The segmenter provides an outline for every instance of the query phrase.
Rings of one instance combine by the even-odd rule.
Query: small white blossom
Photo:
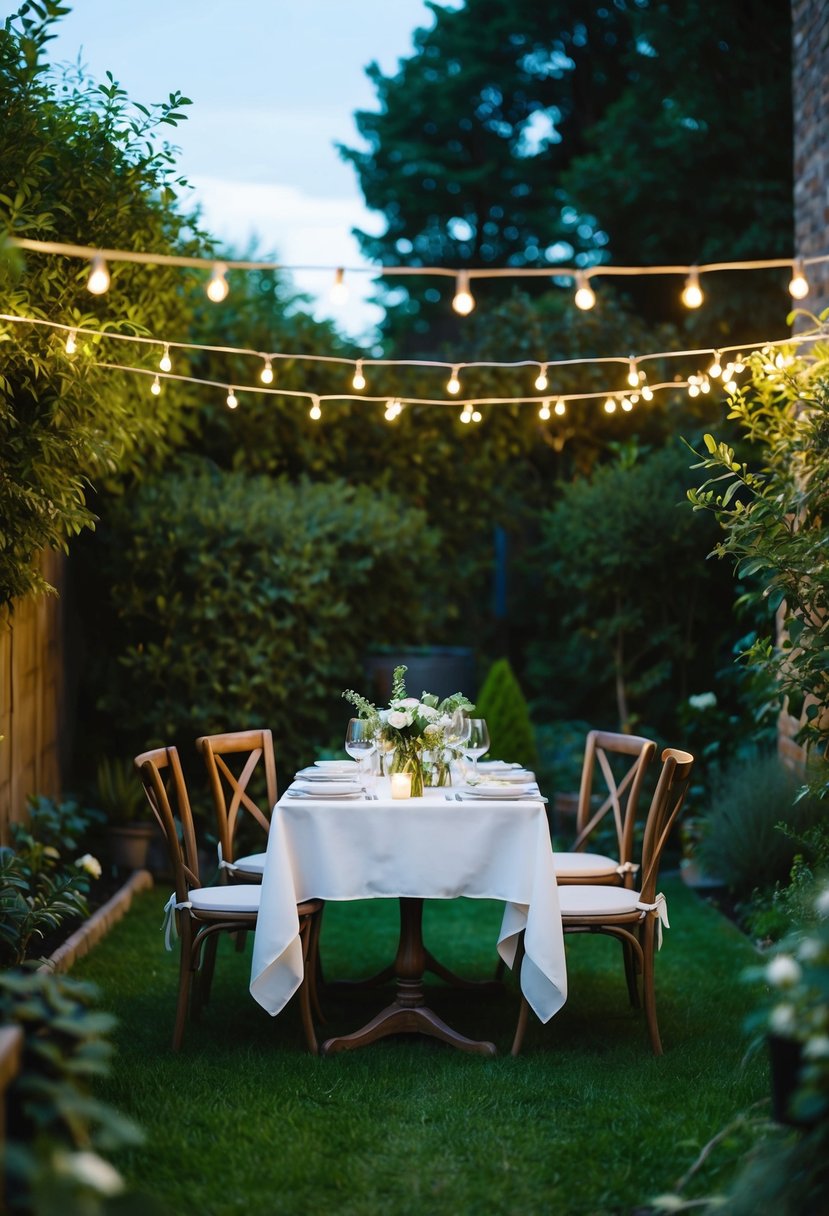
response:
[[[392,702],[392,705],[398,708],[405,709],[416,709],[421,705],[417,698],[408,697]]]
[[[716,707],[717,703],[717,698],[713,691],[701,694],[695,695],[688,697],[688,703],[690,707],[696,710],[703,710]]]
[[[439,717],[438,709],[425,705],[419,705],[418,712],[421,718],[427,721],[433,721]]]
[[[399,711],[393,710],[388,713],[387,725],[395,729],[401,729],[411,724],[411,718],[409,714]]]
[[[101,878],[102,868],[100,862],[91,853],[87,853],[77,859],[75,864],[95,879]]]
[[[795,1009],[793,1005],[786,1003],[775,1006],[770,1015],[770,1023],[772,1030],[782,1035],[789,1035],[794,1031],[796,1023],[795,1014]]]
[[[798,951],[798,955],[801,960],[805,962],[812,962],[818,960],[820,956],[822,948],[821,942],[817,938],[807,937],[799,944]]]
[[[777,987],[792,987],[800,981],[802,974],[802,970],[799,964],[791,955],[781,954],[771,960],[766,969],[766,977],[771,984]]]
[[[112,1165],[97,1154],[89,1151],[80,1151],[73,1153],[62,1153],[56,1157],[55,1164],[59,1172],[92,1189],[105,1196],[113,1196],[121,1193],[124,1189],[124,1180]]]
[[[809,1059],[822,1059],[829,1058],[829,1035],[824,1034],[811,1037],[806,1042],[803,1049],[804,1056]]]

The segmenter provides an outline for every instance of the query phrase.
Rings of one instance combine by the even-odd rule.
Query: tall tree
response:
[[[415,34],[415,53],[390,77],[369,66],[380,108],[355,115],[367,149],[341,148],[342,155],[355,166],[368,206],[383,213],[387,224],[381,236],[357,233],[366,254],[387,265],[536,267],[603,262],[632,263],[783,256],[791,251],[791,121],[788,0],[613,0],[558,0],[541,6],[533,0],[468,0],[460,10],[431,6],[436,24]],[[386,280],[380,289],[389,308],[388,335],[408,330],[423,349],[454,333],[450,309],[452,280],[400,280]],[[676,319],[680,283],[650,278],[634,293],[636,305],[652,318]],[[786,305],[779,274],[754,293],[753,312],[761,328],[770,315],[783,319]],[[734,325],[745,312],[745,296],[728,297],[735,281],[730,274],[717,290],[726,302],[716,320]],[[498,283],[488,283],[479,293],[482,300],[498,294]]]

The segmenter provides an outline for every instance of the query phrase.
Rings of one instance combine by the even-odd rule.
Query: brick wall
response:
[[[829,254],[829,3],[825,0],[792,0],[793,40],[794,179],[795,247],[797,254],[804,257]],[[808,269],[811,291],[802,304],[815,314],[829,306],[829,263]]]

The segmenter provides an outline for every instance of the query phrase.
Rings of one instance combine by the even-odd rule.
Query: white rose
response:
[[[427,721],[433,721],[439,716],[437,708],[425,705],[419,705],[419,716]]]
[[[395,705],[400,708],[412,709],[416,709],[420,704],[417,698],[407,697],[394,702]]]
[[[61,1153],[56,1159],[55,1163],[59,1172],[92,1189],[103,1195],[112,1196],[119,1194],[124,1190],[124,1182],[121,1176],[113,1166],[94,1152],[82,1151],[73,1153]]]
[[[102,869],[100,862],[91,853],[87,853],[76,860],[75,864],[91,876],[96,879],[101,877]]]
[[[778,1005],[771,1011],[770,1018],[770,1024],[773,1030],[779,1034],[784,1035],[789,1035],[795,1028],[795,1010],[793,1005],[787,1003]]]
[[[411,724],[410,716],[406,713],[394,710],[388,712],[387,724],[394,729],[401,729]]]
[[[766,968],[766,977],[771,984],[777,987],[792,987],[800,981],[802,973],[800,965],[791,955],[781,954],[773,959]]]

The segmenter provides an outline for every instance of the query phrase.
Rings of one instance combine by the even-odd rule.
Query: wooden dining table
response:
[[[253,950],[250,992],[271,1015],[279,1014],[303,981],[303,963],[296,906],[307,899],[342,901],[395,898],[400,901],[400,938],[394,965],[395,998],[354,1033],[331,1038],[320,1046],[323,1055],[365,1046],[389,1035],[414,1033],[437,1038],[462,1050],[490,1056],[497,1053],[492,1041],[471,1039],[448,1025],[427,1005],[422,979],[428,958],[422,935],[423,899],[475,898],[502,901],[505,909],[495,948],[510,968],[524,932],[519,986],[539,1020],[546,1022],[565,1004],[567,989],[563,936],[549,828],[543,800],[533,796],[458,800],[456,791],[428,788],[420,798],[392,800],[388,780],[380,777],[374,792],[353,798],[329,797],[322,787],[318,795],[294,797],[286,791],[275,806],[271,822]]]

